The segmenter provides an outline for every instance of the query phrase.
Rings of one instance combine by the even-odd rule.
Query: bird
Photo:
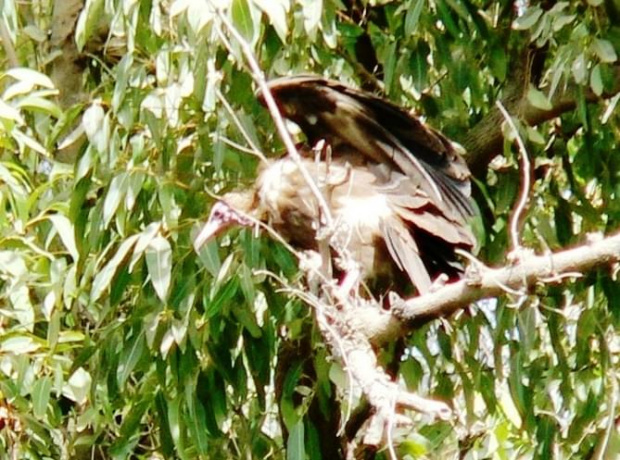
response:
[[[344,254],[361,268],[361,276],[373,295],[383,295],[389,289],[401,295],[411,293],[413,286],[419,295],[430,291],[434,279],[444,275],[451,279],[459,278],[463,268],[455,252],[459,249],[470,251],[476,242],[467,223],[474,213],[470,198],[469,172],[458,146],[395,104],[373,95],[321,77],[304,75],[278,78],[267,83],[282,116],[297,124],[306,137],[298,159],[285,155],[259,167],[254,185],[248,189],[225,194],[212,208],[208,221],[194,241],[196,249],[232,224],[249,225],[256,220],[267,222],[293,246],[302,249],[317,250],[317,236],[322,218],[320,204],[302,170],[306,171],[322,190],[333,220],[329,245],[336,256]],[[264,94],[258,94],[259,100],[264,103]]]

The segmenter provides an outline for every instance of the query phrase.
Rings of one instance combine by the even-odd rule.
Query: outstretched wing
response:
[[[371,161],[389,164],[406,175],[415,185],[424,191],[448,218],[462,221],[473,214],[469,198],[469,171],[456,146],[440,133],[426,126],[420,121],[399,107],[385,100],[346,86],[334,81],[314,76],[294,76],[272,80],[268,85],[283,116],[298,124],[312,145],[322,139],[327,140],[337,153],[339,145],[348,145]]]

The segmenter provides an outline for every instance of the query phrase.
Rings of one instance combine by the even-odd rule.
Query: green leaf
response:
[[[552,109],[553,107],[551,103],[544,93],[537,89],[533,87],[529,89],[527,96],[528,101],[535,107],[542,110],[548,111]]]
[[[170,433],[176,447],[179,449],[181,440],[181,426],[182,424],[181,401],[180,397],[179,397],[172,401],[167,401],[167,411],[169,426]]]
[[[303,419],[300,419],[291,429],[289,433],[289,437],[287,441],[287,447],[286,451],[287,455],[287,460],[305,460],[306,457],[304,439],[304,428]]]
[[[132,53],[127,53],[122,59],[116,69],[114,90],[112,96],[111,105],[114,113],[118,113],[120,111],[122,103],[127,96],[127,85],[132,73],[132,67],[134,62]],[[142,104],[145,104],[149,96],[148,96],[143,100]]]
[[[103,219],[104,227],[108,227],[117,210],[119,205],[126,195],[129,185],[129,178],[127,172],[123,172],[113,178],[111,182],[104,202],[103,211]]]
[[[219,256],[218,249],[218,245],[217,241],[213,240],[206,244],[201,247],[199,254],[199,258],[201,262],[206,268],[208,270],[212,277],[216,277],[220,271],[221,267],[221,262]]]
[[[96,275],[92,285],[90,298],[91,302],[97,301],[106,289],[109,287],[112,280],[131,249],[138,239],[140,235],[133,235],[125,240],[120,246],[114,256]]]
[[[120,389],[124,388],[125,383],[143,355],[146,349],[144,334],[144,330],[142,330],[137,337],[124,347],[119,362],[117,374],[117,382]]]
[[[253,11],[254,5],[248,0],[233,0],[231,11],[232,22],[235,28],[250,45],[254,45],[258,37],[258,26],[257,21],[253,17],[257,14]]]
[[[592,48],[599,58],[603,63],[611,63],[617,61],[618,57],[616,52],[611,42],[607,40],[601,39],[594,39],[592,44]]]
[[[32,396],[33,406],[33,412],[36,418],[43,418],[45,415],[47,410],[47,406],[50,399],[50,395],[52,384],[52,380],[49,376],[45,376],[36,380],[33,386]]]
[[[405,16],[405,20],[404,27],[405,36],[410,36],[415,34],[417,29],[421,13],[425,4],[425,0],[415,0],[410,4]]]
[[[596,64],[592,70],[590,76],[590,86],[592,90],[597,96],[601,96],[604,90],[601,72],[601,68],[600,64]]]
[[[490,68],[491,68],[494,75],[501,81],[505,81],[508,68],[508,63],[507,54],[503,47],[499,46],[494,46],[491,50]]]
[[[76,25],[75,38],[79,50],[81,51],[92,35],[96,33],[97,29],[101,22],[104,12],[104,0],[86,0],[84,7],[82,9]]]
[[[156,235],[149,243],[145,251],[145,257],[148,270],[154,288],[159,298],[164,302],[167,300],[171,280],[172,266],[172,250],[170,244],[167,239],[160,235]]]
[[[512,27],[516,30],[526,30],[532,28],[538,21],[542,17],[543,11],[537,6],[529,6],[523,15],[519,16],[513,23]]]

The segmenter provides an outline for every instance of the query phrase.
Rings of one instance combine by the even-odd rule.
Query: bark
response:
[[[52,63],[51,78],[59,92],[59,101],[62,108],[67,108],[86,99],[87,95],[84,91],[82,81],[83,67],[80,63],[81,54],[78,50],[74,37],[75,28],[78,17],[84,5],[84,0],[55,0],[51,28],[50,45],[52,52],[56,52],[57,56]]]
[[[394,302],[391,314],[370,305],[346,319],[373,343],[378,344],[393,340],[397,337],[426,323],[437,318],[447,316],[481,299],[495,297],[510,292],[516,292],[526,295],[528,290],[537,285],[548,285],[579,277],[591,270],[600,267],[608,267],[620,261],[620,233],[596,241],[592,238],[581,246],[545,255],[521,255],[521,259],[515,264],[497,268],[489,268],[481,264],[469,270],[464,279],[447,285],[422,296]]]
[[[84,91],[83,76],[84,67],[81,61],[82,56],[77,47],[75,39],[75,29],[78,17],[84,6],[84,0],[55,0],[51,26],[50,45],[52,53],[56,55],[55,59],[51,62],[50,76],[59,92],[58,101],[61,108],[66,109],[88,100],[89,95]],[[72,164],[77,158],[80,151],[86,140],[81,125],[81,115],[60,142],[54,157],[59,161]]]
[[[505,92],[505,96],[501,99],[504,106],[510,114],[521,119],[530,126],[535,126],[558,117],[565,113],[575,110],[578,101],[576,95],[578,91],[584,91],[585,102],[592,103],[611,98],[620,92],[620,65],[614,69],[615,76],[613,86],[599,96],[595,94],[589,89],[577,87],[573,84],[557,91],[551,101],[553,107],[549,110],[542,110],[531,105],[527,99],[528,79],[517,76]],[[468,152],[467,163],[475,176],[485,175],[487,166],[495,156],[502,153],[504,140],[501,128],[504,118],[495,104],[492,109],[459,141]]]

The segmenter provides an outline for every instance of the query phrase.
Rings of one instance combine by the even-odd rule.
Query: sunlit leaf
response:
[[[72,374],[67,383],[63,388],[63,394],[71,400],[79,404],[84,404],[88,399],[92,382],[92,378],[89,372],[87,372],[84,368],[80,367]]]
[[[25,68],[15,68],[7,70],[5,74],[14,78],[20,81],[26,82],[34,86],[36,85],[47,88],[51,89],[55,88],[55,86],[51,79],[46,75],[35,70],[29,68]]]
[[[45,376],[39,379],[34,383],[32,395],[33,405],[33,412],[36,417],[40,418],[44,417],[47,410],[47,406],[50,399],[50,393],[52,386],[52,381],[49,376]]]
[[[31,136],[25,133],[18,129],[13,129],[11,133],[14,139],[17,141],[23,151],[27,147],[40,154],[44,156],[50,156],[46,148],[42,145],[35,139]]]
[[[236,29],[249,44],[254,44],[258,36],[258,23],[256,16],[255,6],[248,0],[233,0],[232,3],[231,10],[232,22]]]
[[[288,23],[287,14],[290,8],[290,0],[254,0],[258,7],[266,14],[277,33],[280,39],[284,43],[286,44],[288,32]]]
[[[151,239],[145,251],[145,256],[146,262],[153,286],[160,299],[165,302],[167,298],[170,285],[172,269],[172,252],[170,244],[167,239],[160,235]]]
[[[61,240],[76,263],[79,259],[79,253],[76,245],[73,225],[68,218],[59,214],[48,215],[47,217],[53,224]]]
[[[299,420],[291,429],[289,435],[287,443],[287,460],[304,460],[306,457],[304,439],[304,428],[303,421]]]
[[[23,125],[25,122],[19,110],[9,105],[0,98],[0,117],[5,119],[14,121],[20,125]]]
[[[104,226],[107,227],[114,216],[121,202],[125,198],[129,185],[129,180],[128,173],[123,172],[112,179],[105,200],[103,210],[103,218]]]
[[[602,39],[594,39],[592,44],[592,48],[599,58],[603,63],[609,63],[614,62],[618,59],[616,51],[610,41]]]
[[[93,302],[97,301],[102,294],[109,286],[124,260],[139,237],[139,235],[134,235],[124,240],[114,255],[110,260],[96,275],[92,284],[91,293],[91,301]]]
[[[4,353],[10,353],[18,355],[22,355],[34,352],[38,350],[42,347],[42,342],[30,336],[24,335],[13,335],[15,336],[8,337],[0,341],[0,350]]]
[[[518,17],[513,23],[513,28],[517,30],[524,30],[532,28],[542,16],[543,12],[538,6],[528,6],[524,14]]]

